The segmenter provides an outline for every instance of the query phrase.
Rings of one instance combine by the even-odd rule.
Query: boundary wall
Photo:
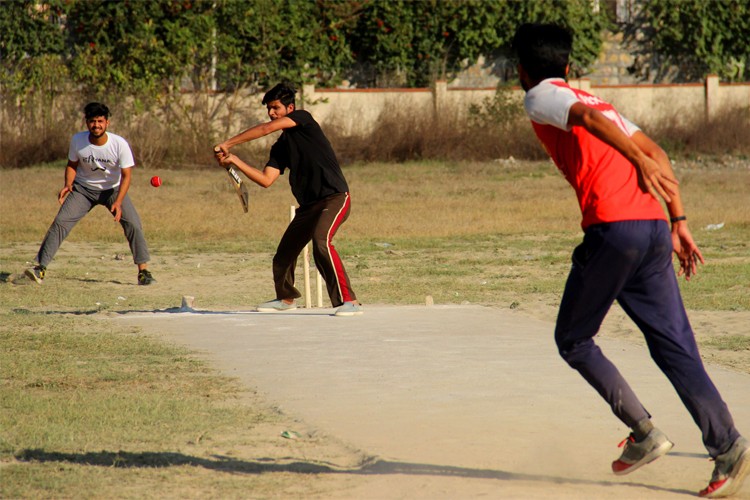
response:
[[[365,134],[372,128],[382,113],[395,113],[397,117],[429,111],[436,118],[454,119],[465,117],[471,104],[480,105],[495,95],[495,88],[450,88],[445,81],[439,81],[431,88],[407,89],[317,89],[309,84],[302,89],[303,107],[311,111],[320,123],[335,126],[344,134]],[[671,121],[685,119],[712,119],[720,112],[728,109],[737,112],[750,113],[750,83],[721,83],[716,75],[709,75],[703,83],[685,84],[592,85],[588,79],[570,80],[571,86],[589,91],[614,105],[625,117],[643,126],[665,120]],[[518,86],[511,89],[513,99],[517,98],[520,106],[524,93]]]

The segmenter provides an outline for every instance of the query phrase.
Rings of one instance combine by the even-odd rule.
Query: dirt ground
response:
[[[593,390],[557,356],[551,337],[552,323],[541,309],[536,317],[524,312],[477,306],[367,306],[363,317],[335,318],[332,309],[314,309],[272,314],[201,309],[199,296],[194,309],[110,314],[117,321],[140,325],[146,332],[197,351],[220,370],[253,388],[290,418],[294,433],[289,441],[294,463],[288,465],[290,472],[308,468],[325,473],[325,498],[389,499],[434,498],[678,498],[692,496],[707,483],[713,467],[701,443],[699,432],[668,382],[651,361],[646,348],[631,339],[623,318],[614,312],[602,332],[599,344],[627,377],[656,422],[676,444],[667,456],[628,476],[618,477],[610,472],[610,462],[619,455],[618,442],[627,435],[627,429],[615,419]],[[707,368],[730,408],[740,431],[750,435],[750,376],[746,371],[708,364]],[[714,328],[745,332],[750,319],[746,313],[706,313],[692,317],[695,324],[712,322]],[[259,461],[266,451],[249,449],[245,460]],[[750,500],[750,483],[736,497]],[[747,354],[742,352],[737,363],[746,368]]]
[[[319,492],[300,491],[297,498],[395,499],[516,498],[676,498],[692,496],[707,483],[712,469],[698,432],[673,390],[651,360],[637,331],[619,308],[614,307],[603,325],[600,342],[606,354],[618,364],[660,426],[677,445],[666,457],[628,476],[615,477],[609,467],[620,451],[616,445],[628,432],[587,384],[557,356],[552,339],[555,304],[523,301],[517,309],[468,305],[402,306],[367,305],[363,317],[333,318],[331,309],[298,310],[287,314],[251,313],[252,306],[231,312],[215,304],[236,303],[238,290],[247,291],[247,275],[225,275],[234,255],[159,257],[159,287],[136,287],[132,263],[113,259],[110,245],[100,251],[107,266],[106,279],[78,278],[84,270],[55,268],[41,291],[51,295],[41,302],[58,303],[65,299],[65,284],[72,279],[78,293],[91,295],[93,311],[103,304],[102,320],[138,324],[145,332],[196,351],[224,374],[234,377],[287,417],[282,428],[257,428],[266,437],[286,430],[297,432],[280,447],[239,446],[235,458],[254,469],[319,474]],[[702,349],[710,373],[729,406],[740,431],[750,436],[750,352],[712,349]],[[750,311],[689,311],[698,339],[718,339],[748,334]],[[89,264],[76,253],[81,245],[67,244],[58,259],[84,268]],[[194,311],[179,310],[179,297],[186,292],[196,294]],[[17,289],[20,299],[40,293],[29,284]],[[175,296],[174,308],[152,309],[166,296]],[[203,275],[222,279],[197,279],[190,269],[200,269]],[[750,483],[736,498],[750,500]],[[7,281],[25,283],[22,276],[12,275]]]

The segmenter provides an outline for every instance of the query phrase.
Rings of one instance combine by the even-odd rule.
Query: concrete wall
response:
[[[437,82],[433,89],[317,89],[309,85],[303,88],[304,107],[313,113],[320,123],[337,127],[343,132],[353,134],[367,133],[382,113],[402,112],[407,114],[425,111],[453,118],[459,118],[466,115],[471,104],[481,105],[485,99],[495,95],[495,88],[473,89],[448,87],[445,82]],[[708,76],[703,84],[591,85],[590,79],[572,80],[571,85],[591,92],[612,103],[625,116],[635,122],[645,126],[660,120],[672,120],[678,118],[713,117],[724,108],[750,114],[750,83],[736,84],[721,84],[717,76]],[[520,104],[524,93],[519,87],[513,90]]]

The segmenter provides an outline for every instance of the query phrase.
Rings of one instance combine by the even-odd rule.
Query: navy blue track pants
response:
[[[706,372],[699,354],[694,335],[685,311],[672,262],[672,240],[667,222],[662,220],[636,220],[594,225],[587,228],[583,241],[573,252],[572,265],[561,303],[555,333],[555,339],[561,356],[589,382],[610,405],[614,414],[629,427],[650,416],[615,366],[605,357],[593,339],[615,299],[644,334],[651,356],[672,384],[683,403],[701,430],[704,444],[712,457],[725,452],[739,436],[727,406]]]

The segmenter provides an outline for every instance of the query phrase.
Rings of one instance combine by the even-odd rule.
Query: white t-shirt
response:
[[[135,164],[131,148],[125,139],[115,134],[107,132],[107,142],[101,146],[94,145],[89,142],[89,131],[84,131],[75,134],[71,140],[68,156],[68,160],[78,162],[75,181],[83,186],[97,190],[105,190],[119,187],[121,179],[121,169],[133,167]]]

